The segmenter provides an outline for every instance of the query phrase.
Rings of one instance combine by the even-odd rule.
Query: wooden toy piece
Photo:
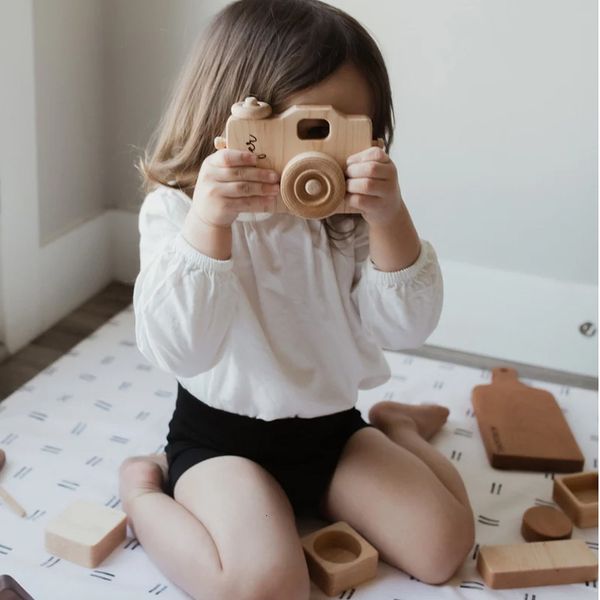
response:
[[[329,105],[293,105],[280,114],[270,116],[271,107],[251,97],[232,105],[232,113],[227,122],[224,135],[215,138],[215,147],[249,150],[258,156],[257,167],[272,169],[280,173],[280,191],[273,211],[291,213],[304,218],[323,218],[336,213],[360,213],[358,209],[347,206],[345,198],[346,187],[344,172],[347,157],[374,145],[383,146],[383,139],[372,141],[372,123],[367,115],[344,115]]]
[[[10,575],[0,575],[0,600],[34,600],[21,586],[18,582],[13,579]]]
[[[45,527],[45,544],[46,550],[56,556],[86,567],[93,568],[100,564],[126,537],[126,514],[122,511],[106,507],[89,501],[80,500],[73,503]]]
[[[572,475],[555,477],[553,488],[553,498],[570,518],[577,527],[584,528],[597,527],[598,523],[598,471],[589,471]]]
[[[345,522],[339,521],[303,537],[302,542],[311,578],[325,594],[332,596],[375,577],[377,571],[378,557],[378,551]]]
[[[598,569],[597,558],[583,540],[577,539],[501,545],[482,546],[478,552],[477,567],[487,586],[496,589],[502,589],[566,584],[583,582],[596,580]]]
[[[572,531],[572,524],[570,519],[561,511],[551,506],[533,506],[525,511],[522,521],[521,532],[524,539],[529,542],[545,541],[567,539],[571,537]]]
[[[11,510],[20,517],[24,517],[26,513],[25,509],[0,485],[0,497]],[[4,467],[6,460],[6,456],[4,451],[0,448],[0,471]]]
[[[481,434],[491,466],[500,469],[517,469],[550,472],[574,472],[583,469],[584,458],[556,400],[548,391],[528,386],[518,381],[517,372],[512,368],[502,367],[492,369],[492,384],[475,386],[472,391],[472,401]]]

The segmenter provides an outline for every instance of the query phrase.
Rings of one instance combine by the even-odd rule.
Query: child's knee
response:
[[[430,541],[428,552],[428,560],[423,560],[420,576],[416,574],[412,574],[425,583],[434,584],[440,584],[449,580],[461,566],[474,545],[475,539],[475,526],[472,511],[462,506],[451,517],[439,522],[436,533]]]

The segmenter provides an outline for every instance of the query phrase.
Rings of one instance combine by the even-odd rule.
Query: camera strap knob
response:
[[[232,116],[243,119],[260,119],[268,117],[272,111],[271,107],[268,103],[257,100],[255,97],[249,96],[242,102],[238,102],[232,105],[231,110]]]

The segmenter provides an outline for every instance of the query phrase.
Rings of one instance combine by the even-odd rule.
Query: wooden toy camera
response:
[[[258,156],[257,167],[275,169],[280,175],[280,190],[274,212],[286,212],[305,218],[321,219],[337,213],[360,213],[345,202],[346,188],[344,171],[347,157],[374,145],[383,147],[383,140],[372,141],[372,124],[369,117],[361,115],[344,115],[329,105],[293,105],[281,114],[271,116],[271,105],[248,96],[244,101],[233,104],[223,137],[217,137],[214,142],[217,149],[223,148],[249,150]]]

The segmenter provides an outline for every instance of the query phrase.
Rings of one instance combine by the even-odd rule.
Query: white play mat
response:
[[[169,421],[174,407],[176,385],[173,377],[150,366],[136,348],[132,307],[128,307],[0,404],[0,447],[7,453],[7,463],[0,475],[0,482],[28,512],[22,520],[0,504],[0,574],[12,575],[36,600],[133,600],[158,596],[166,600],[183,599],[187,597],[154,566],[129,530],[127,540],[96,569],[83,568],[48,554],[43,545],[44,524],[76,499],[87,499],[119,509],[117,469],[126,456],[160,451],[164,445]],[[476,385],[491,381],[490,372],[398,353],[386,353],[394,375],[386,385],[361,395],[358,406],[365,418],[369,407],[382,397],[410,403],[437,402],[450,408],[450,417],[442,432],[433,439],[434,445],[455,464],[464,479],[477,519],[476,544],[455,579],[443,586],[424,585],[380,561],[377,579],[335,596],[344,600],[407,600],[413,598],[552,600],[597,598],[596,582],[560,586],[498,591],[487,589],[474,566],[479,545],[521,542],[520,525],[523,512],[532,505],[552,505],[552,474],[494,470],[489,466],[470,404],[470,390]],[[597,469],[597,392],[524,379],[525,383],[546,389],[557,398],[585,457],[584,470]],[[573,538],[581,538],[597,553],[597,529],[574,529]],[[328,523],[306,518],[298,522],[301,536]],[[327,598],[313,585],[311,600]]]

